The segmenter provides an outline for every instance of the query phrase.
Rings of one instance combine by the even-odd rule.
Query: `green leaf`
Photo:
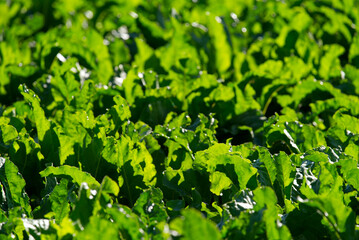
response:
[[[318,210],[325,220],[324,219],[325,224],[330,230],[335,238],[341,239],[345,239],[350,238],[354,236],[355,222],[355,216],[350,207],[345,206],[342,199],[343,194],[333,191],[332,193],[327,195],[309,199],[305,204],[309,206],[313,207]]]
[[[116,224],[117,228],[119,229],[119,233],[122,238],[127,239],[140,239],[145,238],[146,235],[143,224],[140,220],[140,219],[136,214],[132,213],[131,209],[125,206],[118,206],[116,205],[106,209],[106,212],[109,214]]]
[[[278,200],[281,204],[285,203],[285,199],[289,200],[290,199],[292,183],[293,183],[295,174],[295,168],[292,164],[290,158],[284,152],[280,152],[279,154],[274,156],[276,168],[276,179],[280,190],[280,194],[281,195],[277,194]]]
[[[273,190],[268,187],[258,188],[253,192],[254,196],[254,200],[256,204],[253,209],[258,210],[265,208],[263,216],[263,220],[266,226],[266,234],[268,239],[292,239],[289,229],[286,226],[279,222],[279,218],[278,213],[276,206],[277,200],[276,196]]]
[[[80,186],[78,194],[78,197],[72,207],[72,210],[70,214],[70,217],[73,222],[77,222],[80,228],[84,228],[90,221],[92,216],[97,215],[97,211],[95,210],[99,210],[98,205],[97,199],[96,197],[98,193],[96,189],[91,189],[87,183],[83,182]]]
[[[143,189],[152,186],[156,183],[156,171],[152,157],[143,143],[138,142],[138,143],[132,141],[130,137],[126,135],[122,135],[118,141],[113,139],[106,144],[102,153],[103,156],[106,161],[116,165],[119,170],[119,180],[120,192],[124,193],[120,196],[127,199],[131,205],[135,203],[136,200],[139,196]]]
[[[181,212],[183,217],[182,219],[180,218],[174,219],[170,224],[171,230],[175,231],[179,234],[181,234],[183,239],[194,240],[205,240],[220,239],[220,235],[219,231],[215,225],[211,221],[207,220],[203,217],[201,213],[193,209],[186,209]]]
[[[357,162],[355,159],[351,158],[341,158],[337,164],[338,164],[338,167],[340,167],[340,171],[343,175],[344,180],[356,189],[359,189],[359,177],[358,179],[359,174],[359,170],[357,167]]]
[[[258,162],[254,165],[257,167],[259,174],[259,180],[263,186],[273,186],[275,181],[277,180],[277,168],[276,163],[273,157],[267,149],[263,147],[257,147],[258,157]]]
[[[281,61],[269,60],[258,66],[258,68],[255,74],[261,77],[274,78],[278,78],[280,77],[283,65],[283,62]]]
[[[103,219],[97,216],[92,216],[94,217],[91,217],[89,222],[83,231],[82,231],[77,234],[77,238],[86,240],[106,238],[109,239],[117,239],[120,237],[119,236],[116,224],[109,221],[107,219]]]
[[[148,226],[148,232],[154,236],[160,233],[161,231],[160,227],[160,223],[166,223],[168,217],[163,200],[163,195],[162,191],[158,188],[153,188],[144,192],[143,192],[137,200],[133,208],[133,212],[139,215],[144,223]]]
[[[139,71],[144,71],[145,63],[151,56],[153,53],[153,49],[149,46],[147,44],[143,39],[137,38],[135,40],[137,48],[138,48],[138,52],[135,57],[134,63],[138,66],[139,66]],[[129,84],[128,80],[124,82]]]
[[[75,77],[73,73],[68,71],[66,68],[70,68],[74,66],[75,66],[76,59],[70,59],[59,69],[66,71],[63,75],[62,72],[58,71],[56,75],[51,79],[52,91],[54,98],[55,101],[60,102],[65,102],[66,104],[70,104],[70,103],[78,91],[80,87],[80,82],[76,81]]]
[[[232,51],[227,39],[227,36],[224,29],[224,24],[223,19],[217,16],[215,18],[212,14],[208,16],[208,21],[209,33],[212,39],[212,40],[216,54],[215,58],[216,68],[221,76],[226,76],[225,74],[231,65],[232,57]]]
[[[359,239],[358,211],[359,171],[358,165],[359,153],[359,6],[357,0],[287,1],[226,0],[222,1],[207,0],[105,1],[39,0],[0,0],[0,239],[155,239]]]
[[[29,89],[24,85],[20,85],[19,88],[20,93],[21,93],[26,101],[31,105],[37,132],[37,137],[39,142],[41,146],[41,150],[46,160],[51,159],[51,163],[56,164],[54,165],[59,165],[59,160],[58,149],[59,143],[58,138],[56,134],[51,126],[50,121],[46,118],[45,113],[43,109],[40,104],[40,101],[37,95],[30,89]]]
[[[229,189],[232,184],[232,181],[227,177],[225,173],[215,171],[210,175],[211,189],[210,188],[211,192],[212,192],[218,196],[220,195],[223,190]]]
[[[349,62],[351,63],[358,68],[359,66],[359,36],[358,34],[354,37],[349,50]]]
[[[253,192],[248,190],[243,190],[235,194],[232,201],[229,202],[224,204],[223,207],[224,210],[229,211],[227,212],[232,218],[238,217],[247,210],[250,210],[254,208],[255,203],[253,199]]]
[[[2,226],[1,231],[1,233],[5,233],[5,236],[10,236],[11,238],[11,234],[12,234],[19,237],[20,239],[23,238],[23,231],[25,231],[25,228],[24,223],[22,219],[24,217],[23,215],[24,213],[21,207],[16,207],[8,210],[7,213],[8,215],[6,220]],[[10,238],[3,238],[6,239],[12,239]],[[1,234],[0,236],[3,237]]]
[[[124,122],[128,120],[131,116],[131,113],[127,102],[125,99],[118,95],[113,98],[115,105],[110,109],[109,113],[111,116],[113,120],[115,125],[115,129],[113,130],[117,131]]]
[[[345,51],[344,47],[341,46],[337,44],[332,44],[334,45],[325,45],[323,49],[327,52],[325,54],[321,59],[319,73],[321,77],[322,77],[326,80],[332,77],[340,76],[341,67],[340,64],[338,57],[344,53]]]
[[[51,202],[51,209],[54,213],[55,215],[55,219],[57,224],[60,224],[63,219],[69,215],[70,209],[68,202],[68,189],[67,191],[68,180],[66,179],[62,179],[60,183],[61,184],[56,185],[49,197],[49,201]]]
[[[103,193],[114,194],[112,195],[118,196],[118,195],[120,191],[119,187],[117,183],[107,176],[105,176],[101,183],[101,187],[100,188]]]
[[[37,130],[38,138],[40,142],[44,141],[46,132],[50,129],[50,123],[46,118],[45,113],[41,106],[40,105],[40,101],[39,99],[31,89],[29,89],[24,85],[20,85],[19,88],[20,93],[22,94],[27,102],[31,104],[32,110],[35,117],[36,115],[35,121]]]
[[[278,149],[287,151],[289,147],[289,149],[293,152],[297,153],[319,147],[320,146],[325,146],[327,145],[324,133],[313,126],[308,124],[301,124],[297,121],[293,122],[289,122],[280,120],[274,125],[272,125],[270,130],[265,133],[267,139],[267,143],[274,151],[278,151],[277,149],[280,145],[280,142],[284,141],[287,145],[287,148],[283,148]]]
[[[100,185],[96,180],[96,179],[92,177],[89,173],[81,171],[81,170],[76,167],[64,165],[64,166],[57,167],[53,167],[51,166],[40,172],[41,177],[47,177],[51,175],[58,177],[66,178],[75,183],[79,186],[84,182],[90,185],[90,186],[94,186],[99,187]]]
[[[0,127],[2,128],[1,129],[2,139],[5,144],[9,144],[10,143],[18,137],[18,131],[17,133],[16,128],[10,125],[4,125]]]
[[[227,188],[229,185],[229,179],[236,185],[241,189],[245,189],[249,181],[257,172],[257,171],[251,164],[249,160],[241,157],[239,153],[230,153],[230,146],[223,144],[215,144],[206,150],[197,152],[195,156],[194,167],[200,170],[204,169],[211,174],[218,170],[226,175],[228,179],[224,181]],[[212,180],[217,183],[219,175],[215,176],[212,176]],[[213,185],[212,188],[215,192],[219,192],[217,186]]]
[[[29,200],[30,200],[28,196],[25,191],[25,187],[26,183],[19,172],[15,164],[8,159],[0,157],[0,179],[3,185],[5,192],[6,199],[5,200],[9,209],[20,206],[27,216],[31,216],[31,208]]]
[[[344,130],[348,130],[353,133],[355,134],[359,134],[359,119],[355,117],[345,113],[347,111],[344,109],[339,109],[333,116],[333,126],[337,125],[339,127],[342,129],[343,129],[343,134],[345,133]]]

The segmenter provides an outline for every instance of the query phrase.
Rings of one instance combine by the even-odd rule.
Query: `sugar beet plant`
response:
[[[266,239],[358,239],[359,191],[359,6],[357,0],[290,0],[286,1],[224,0],[131,1],[119,0],[88,1],[53,0],[2,0],[0,7],[0,239],[7,239]]]

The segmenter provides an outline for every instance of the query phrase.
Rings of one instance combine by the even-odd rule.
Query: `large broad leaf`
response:
[[[119,181],[120,191],[124,193],[123,196],[132,206],[140,194],[142,189],[152,186],[156,183],[156,171],[152,157],[143,143],[134,143],[128,136],[124,135],[118,140],[110,138],[101,154],[105,160],[117,166],[119,170]]]
[[[173,18],[171,20],[175,29],[174,34],[170,41],[167,45],[162,47],[158,49],[156,53],[160,60],[162,66],[166,71],[170,71],[172,67],[172,69],[179,68],[178,64],[180,59],[184,59],[188,58],[192,60],[198,66],[198,60],[199,56],[194,46],[188,43],[189,37],[185,31],[187,30],[179,22],[177,19]],[[184,71],[188,71],[188,67],[187,69],[183,69]]]
[[[206,150],[197,152],[195,156],[194,167],[198,169],[203,171],[207,171],[210,175],[211,187],[212,192],[218,195],[225,189],[230,187],[232,183],[239,188],[242,189],[246,188],[249,181],[257,172],[257,171],[251,164],[249,160],[241,157],[239,153],[230,153],[230,146],[223,144],[216,144]]]
[[[290,122],[279,120],[276,124],[272,125],[269,130],[265,133],[268,147],[271,147],[272,152],[276,152],[282,150],[287,151],[289,150],[295,153],[303,152],[320,146],[327,146],[324,133],[312,125],[306,124],[301,124],[297,121],[293,122]],[[287,145],[285,147],[281,146],[283,142]]]
[[[341,66],[340,67],[340,62],[338,57],[343,54],[345,50],[342,46],[334,44],[332,45],[328,45],[324,46],[324,50],[326,51],[325,55],[321,58],[321,62],[319,72],[320,76],[325,79],[330,79],[328,78],[333,77],[340,76]]]
[[[72,181],[80,186],[84,182],[92,186],[92,185],[98,187],[101,185],[96,181],[96,179],[92,177],[89,173],[81,171],[81,170],[76,167],[74,167],[65,165],[63,166],[57,167],[53,167],[51,166],[40,172],[41,177],[47,177],[51,175],[58,177],[66,178]]]
[[[33,110],[34,116],[36,116],[35,120],[38,136],[38,138],[40,142],[44,141],[46,132],[50,129],[50,123],[46,118],[44,111],[40,105],[40,100],[32,90],[27,88],[25,85],[20,85],[19,90],[24,97],[26,101],[30,103]]]
[[[110,109],[109,114],[110,114],[115,125],[115,129],[113,130],[117,131],[121,125],[131,117],[131,113],[127,102],[125,99],[118,95],[113,98],[115,105]]]
[[[68,202],[68,188],[67,190],[68,180],[64,179],[54,188],[49,197],[49,200],[51,204],[51,210],[54,212],[55,216],[56,223],[61,223],[62,219],[63,219],[69,215],[70,209]]]
[[[145,68],[145,62],[150,58],[153,53],[153,49],[149,46],[147,44],[143,39],[136,38],[136,40],[135,40],[138,50],[138,52],[135,57],[134,62],[139,68],[140,71],[143,71]],[[130,81],[133,81],[133,79],[126,79],[125,82],[125,88],[131,84]]]
[[[40,198],[41,189],[38,187],[43,185],[42,180],[39,172],[42,168],[44,157],[41,153],[41,148],[39,144],[32,138],[26,133],[22,132],[18,138],[10,146],[9,153],[9,157],[14,164],[18,167],[19,171],[23,177],[26,182],[26,190],[30,195],[30,193],[36,195]]]
[[[259,181],[262,185],[263,186],[268,186],[273,187],[275,182],[277,179],[277,168],[276,163],[273,157],[269,151],[266,148],[262,147],[257,147],[258,158],[254,161],[254,166],[258,169],[259,177]]]
[[[337,148],[341,148],[348,144],[349,143],[348,141],[350,137],[351,136],[359,133],[359,129],[357,124],[359,123],[359,119],[350,114],[349,115],[347,110],[343,108],[340,108],[340,109],[336,111],[332,117],[332,120],[331,125],[327,132],[327,137],[328,141],[332,146]]]
[[[78,90],[80,87],[80,83],[76,80],[74,75],[73,72],[68,71],[72,68],[76,66],[76,59],[71,59],[67,60],[61,67],[59,67],[55,73],[55,76],[52,78],[51,83],[52,88],[51,89],[54,100],[60,104],[64,102],[66,104],[70,104],[70,103],[74,98],[74,96],[78,94]]]
[[[223,19],[219,17],[215,17],[211,15],[207,18],[209,18],[209,33],[212,39],[214,47],[214,49],[216,53],[215,58],[216,68],[220,74],[220,75],[224,77],[226,76],[225,74],[228,69],[231,65],[232,57],[232,51],[230,46],[228,42],[227,36],[224,29],[224,24]]]
[[[233,200],[223,205],[223,209],[225,210],[223,214],[228,214],[230,218],[231,217],[237,217],[241,214],[247,210],[250,210],[254,208],[255,203],[253,199],[253,192],[248,190],[242,190],[242,191],[236,194],[233,198]]]
[[[304,80],[300,83],[291,88],[286,90],[292,95],[287,100],[285,95],[281,96],[278,96],[279,103],[282,105],[288,105],[294,103],[294,109],[298,109],[300,103],[302,103],[302,109],[304,104],[308,104],[308,102],[313,103],[319,100],[323,100],[330,99],[334,97],[340,97],[343,95],[339,89],[334,88],[334,86],[327,82],[318,81],[312,77],[308,77],[308,78]],[[285,104],[280,103],[283,101]]]
[[[4,188],[3,192],[6,197],[4,200],[7,204],[7,208],[10,209],[18,206],[22,208],[26,215],[31,216],[31,208],[28,196],[25,191],[25,187],[26,183],[19,172],[15,164],[8,159],[0,157],[0,179]]]
[[[8,144],[17,138],[18,134],[15,127],[14,127],[10,125],[2,125],[0,129],[1,129],[1,135],[3,143]]]
[[[210,191],[219,196],[223,190],[229,189],[232,184],[232,181],[227,177],[225,173],[214,171],[210,176],[211,187]]]
[[[89,223],[92,216],[96,215],[96,210],[98,210],[98,204],[97,197],[96,197],[98,193],[96,189],[94,189],[90,188],[88,184],[85,182],[80,185],[80,187],[76,201],[70,214],[70,219],[71,217],[72,221],[77,223],[80,228],[84,227]]]
[[[148,235],[143,231],[139,231],[139,229],[143,229],[144,227],[143,223],[140,221],[140,217],[133,213],[129,207],[123,206],[114,205],[106,209],[106,212],[110,215],[119,231],[119,234],[125,239],[139,239],[143,238]]]
[[[133,208],[133,212],[139,215],[142,220],[148,227],[148,232],[155,236],[163,231],[160,224],[167,223],[168,217],[163,200],[163,194],[161,190],[157,188],[153,188],[142,193],[136,202]]]
[[[343,194],[338,192],[332,192],[331,194],[312,198],[304,202],[305,204],[314,208],[318,210],[323,217],[324,223],[330,230],[332,237],[339,239],[347,239],[353,237],[355,234],[355,216],[351,209],[344,204],[342,199]]]
[[[279,154],[274,157],[275,161],[276,169],[276,173],[277,177],[276,178],[280,193],[279,195],[277,192],[278,200],[280,203],[284,203],[285,199],[290,200],[291,189],[295,174],[295,168],[292,164],[290,158],[285,153],[281,152]]]
[[[83,231],[82,231],[76,236],[80,239],[89,239],[87,240],[94,239],[99,239],[103,238],[114,239],[118,239],[119,237],[118,231],[115,223],[111,222],[106,219],[101,218],[97,216],[90,217],[90,221]]]
[[[356,162],[355,158],[348,158],[350,157],[344,158],[345,157],[341,158],[337,164],[338,164],[338,167],[340,167],[340,171],[343,175],[344,180],[353,187],[353,188],[358,190],[359,188],[359,170],[357,167],[357,160]],[[358,153],[359,152],[356,152],[356,156]]]
[[[349,131],[354,134],[359,134],[359,119],[355,117],[348,114],[347,115],[347,110],[342,108],[337,111],[333,116],[333,120],[332,127],[333,130],[329,129],[329,134],[333,133],[333,135],[337,132],[341,131],[339,136],[340,140],[345,141],[347,137],[346,135],[346,131]]]
[[[59,143],[58,138],[56,134],[53,130],[51,126],[50,121],[46,118],[45,113],[43,109],[40,104],[40,101],[37,95],[30,89],[29,89],[24,85],[20,85],[19,90],[27,102],[31,105],[35,123],[37,131],[37,137],[41,146],[41,151],[46,158],[47,159],[51,159],[55,165],[59,165],[59,160],[58,149]]]
[[[170,223],[170,227],[172,231],[175,231],[176,235],[182,235],[183,239],[194,240],[205,240],[220,239],[220,235],[219,231],[215,225],[211,222],[203,217],[200,212],[193,209],[187,209],[182,211],[183,218],[177,218]]]
[[[277,207],[276,208],[277,199],[273,190],[267,187],[263,188],[257,188],[253,193],[255,198],[253,198],[256,203],[253,209],[258,210],[265,208],[263,215],[263,220],[266,226],[266,234],[268,239],[291,239],[291,234],[286,226],[279,222],[279,217]]]
[[[353,66],[359,67],[359,38],[358,33],[353,39],[353,41],[350,48],[349,53],[349,59]]]
[[[90,224],[91,226],[91,221],[98,216],[100,216],[103,212],[105,208],[110,207],[113,201],[109,194],[114,195],[118,194],[119,189],[116,183],[112,180],[107,177],[102,180],[101,186],[90,186],[84,181],[80,186],[77,198],[72,205],[72,210],[69,215],[73,222],[75,222],[78,227],[82,228]]]
[[[79,35],[77,31],[72,31],[70,30],[66,32],[68,39],[59,39],[59,45],[63,48],[62,50],[63,54],[68,55],[72,55],[80,59],[82,64],[87,64],[89,68],[92,68],[97,78],[97,82],[104,84],[107,84],[113,74],[113,70],[110,59],[108,48],[103,42],[104,40],[100,33],[93,29],[89,29],[89,30]],[[79,36],[86,36],[82,37]]]
[[[210,190],[210,186],[209,177],[207,173],[203,173],[190,169],[185,171],[179,170],[175,170],[168,168],[163,174],[163,183],[166,187],[167,194],[172,194],[175,196],[177,195],[183,198],[187,201],[191,202],[191,207],[201,208],[201,202],[210,202],[212,197]],[[168,191],[167,188],[174,191]]]
[[[206,148],[216,142],[215,134],[217,126],[217,122],[211,114],[208,118],[202,114],[199,114],[197,119],[191,125],[191,118],[185,113],[176,116],[175,112],[167,115],[165,126],[156,126],[154,133],[158,137],[165,138],[166,140],[164,144],[168,149],[168,156],[165,163],[166,167],[170,167],[174,169],[179,169],[186,170],[191,169],[195,152]]]

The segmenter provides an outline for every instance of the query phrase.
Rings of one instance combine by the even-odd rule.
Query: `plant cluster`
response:
[[[225,0],[175,0],[129,0],[7,0],[0,3],[0,239],[7,239],[223,239],[358,239],[359,189],[359,8],[357,0],[289,0],[285,1]]]

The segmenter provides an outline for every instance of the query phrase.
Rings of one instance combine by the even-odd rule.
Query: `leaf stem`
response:
[[[263,115],[265,115],[268,109],[269,105],[271,102],[273,98],[276,94],[278,92],[285,87],[283,86],[285,85],[283,85],[279,87],[274,91],[272,93],[269,97],[264,107],[262,113],[263,111]]]

